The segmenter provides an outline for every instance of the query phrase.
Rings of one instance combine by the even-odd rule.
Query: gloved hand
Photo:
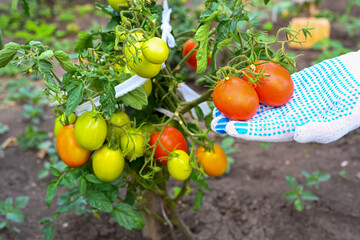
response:
[[[273,107],[260,104],[259,108],[255,116],[248,121],[233,121],[223,116],[216,108],[213,113],[214,117],[212,123],[212,129],[217,132],[222,133],[226,133],[231,136],[248,140],[272,142],[292,141],[293,140],[303,143],[309,142],[328,143],[336,140],[360,126],[360,49],[359,51],[350,53],[331,59],[327,60],[298,72],[291,75],[295,85],[294,94],[288,103],[280,107]]]

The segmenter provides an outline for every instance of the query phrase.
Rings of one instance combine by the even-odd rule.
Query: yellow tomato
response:
[[[169,53],[169,49],[166,43],[161,39],[157,37],[153,37],[144,42],[142,46],[142,52],[146,59],[150,62],[156,64],[160,64],[166,61],[168,57]]]
[[[150,79],[146,81],[143,86],[144,86],[147,96],[149,97],[152,91],[152,83],[151,79]]]
[[[108,125],[107,132],[107,138],[111,139],[112,133],[116,134],[119,137],[125,132],[123,131],[131,127],[130,120],[129,116],[124,112],[123,112],[120,110],[119,110],[114,113],[111,116],[109,122],[112,123]],[[115,125],[110,125],[113,124]]]
[[[100,180],[107,182],[111,182],[115,180],[120,176],[123,171],[125,163],[125,161],[120,149],[115,150],[109,149],[107,145],[104,145],[104,146],[97,150],[94,155],[93,158],[92,165],[94,173]]]

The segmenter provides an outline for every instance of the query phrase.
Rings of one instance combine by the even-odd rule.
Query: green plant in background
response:
[[[3,124],[3,123],[0,122],[0,135],[5,133],[9,131],[9,127],[8,126]]]
[[[293,205],[292,206],[299,212],[303,210],[305,205],[303,201],[318,201],[319,199],[318,197],[314,195],[311,191],[305,190],[303,185],[299,184],[298,183],[295,177],[291,176],[290,174],[286,174],[285,178],[288,185],[289,185],[290,189],[284,196],[287,200],[290,200]],[[306,178],[305,183],[306,186],[313,186],[316,188],[318,188],[319,183],[322,182],[329,180],[331,177],[331,175],[327,173],[322,173],[318,171],[314,171],[312,175],[305,171],[301,171],[302,175]]]
[[[286,176],[286,181],[289,186],[290,186],[291,190],[287,192],[284,196],[287,200],[290,200],[297,211],[302,211],[304,208],[304,200],[311,201],[317,201],[320,199],[319,198],[309,191],[304,191],[304,189],[303,185],[299,185],[294,177],[288,174]]]
[[[261,149],[266,149],[270,147],[271,146],[270,143],[266,142],[261,142],[259,145]]]
[[[231,169],[231,166],[235,161],[233,157],[229,156],[229,154],[238,152],[238,149],[234,147],[235,141],[235,139],[231,137],[224,137],[220,143],[219,145],[223,150],[225,153],[227,157],[227,161],[228,165],[227,166],[226,173],[229,173]]]
[[[348,178],[348,174],[347,171],[343,170],[340,170],[338,174],[340,174],[338,175],[344,179],[347,179]]]
[[[56,143],[55,137],[53,141],[45,141],[41,143],[38,147],[40,149],[47,149],[46,151],[49,160],[44,162],[44,168],[38,171],[38,178],[41,179],[46,177],[50,175],[50,172],[55,171],[52,169],[56,169],[62,172],[66,168],[66,164],[62,161],[60,161],[55,145]]]
[[[24,216],[20,209],[25,208],[27,205],[29,201],[29,197],[27,196],[20,196],[15,199],[15,203],[13,203],[13,199],[11,197],[7,198],[4,202],[0,200],[0,212],[1,216],[0,223],[0,229],[6,228],[11,232],[17,232],[21,231],[16,227],[15,228],[14,223],[20,223],[24,222]]]
[[[43,141],[44,140],[48,138],[48,133],[44,131],[38,130],[36,126],[30,126],[32,125],[28,126],[27,126],[25,130],[25,133],[18,136],[17,139],[17,143],[22,147],[27,150],[32,149],[42,149],[40,148]]]
[[[24,118],[31,121],[32,124],[39,124],[41,120],[47,119],[46,118],[46,114],[45,116],[42,107],[38,106],[34,106],[29,104],[23,104],[24,110],[21,115]]]
[[[320,183],[326,181],[328,181],[331,177],[332,176],[328,173],[323,173],[318,171],[314,171],[312,174],[312,175],[306,171],[301,171],[301,174],[306,178],[305,183],[308,186],[313,186],[314,188],[318,188]]]
[[[343,45],[340,41],[327,38],[324,38],[323,42],[317,42],[313,47],[313,49],[322,51],[320,55],[314,60],[313,64],[315,64],[327,59],[333,58],[349,52],[354,51],[353,50],[344,46]]]

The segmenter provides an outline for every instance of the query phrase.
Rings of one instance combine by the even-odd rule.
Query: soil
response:
[[[194,192],[185,197],[179,209],[180,215],[198,240],[216,239],[233,240],[237,239],[248,240],[301,240],[305,239],[318,240],[356,240],[360,239],[360,158],[359,154],[360,128],[350,133],[336,142],[324,145],[315,143],[301,144],[292,142],[282,143],[271,143],[265,148],[257,142],[250,142],[237,139],[235,144],[239,152],[231,155],[235,160],[230,173],[218,178],[208,178],[210,190],[205,192],[203,205],[199,211],[193,213]],[[38,160],[36,151],[26,151],[18,146],[4,148],[4,156],[0,158],[0,200],[4,201],[8,197],[14,198],[25,195],[31,197],[28,206],[23,209],[25,223],[15,225],[21,231],[14,234],[13,239],[30,240],[42,239],[41,225],[37,222],[43,217],[52,216],[56,208],[55,200],[49,209],[44,202],[47,183],[51,181],[51,176],[41,180],[36,176],[46,160]],[[80,239],[84,240],[117,239],[144,239],[140,231],[128,231],[118,225],[105,213],[99,219],[91,215],[78,216],[69,213],[59,217],[55,228],[54,239],[59,240]],[[330,173],[332,177],[329,181],[320,184],[319,189],[309,189],[321,200],[317,202],[306,202],[303,212],[295,212],[283,195],[289,190],[284,177],[288,173],[303,183],[302,170],[310,172],[317,171]],[[12,136],[19,136],[28,124],[21,116],[23,109],[20,104],[13,106],[0,106],[0,122],[9,126],[10,131],[0,136],[0,144]],[[349,38],[340,27],[334,26],[332,36],[354,47],[358,44],[355,38]],[[308,66],[319,52],[303,51],[304,55],[297,60],[299,69]],[[345,1],[328,1],[321,6],[340,12],[345,9]],[[53,127],[53,119],[42,122],[40,129],[51,132]],[[11,235],[8,230],[0,230],[1,239],[12,239]],[[171,235],[168,227],[164,227],[164,239],[170,239]],[[346,180],[339,175],[339,170],[345,170],[348,174]],[[177,239],[184,239],[180,232],[176,230]],[[46,114],[51,115],[51,109],[46,109]]]

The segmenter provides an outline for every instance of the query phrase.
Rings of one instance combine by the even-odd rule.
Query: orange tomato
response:
[[[62,161],[66,164],[71,167],[78,167],[83,165],[84,164],[88,161],[91,154],[91,151],[81,148],[78,144],[75,138],[74,128],[73,124],[62,127],[59,131],[56,140],[56,145],[58,153]]]
[[[205,151],[204,147],[199,147],[196,154],[198,159],[198,165],[202,165],[204,170],[207,175],[214,177],[221,176],[226,171],[227,167],[227,158],[225,153],[224,152],[218,145],[214,144],[214,152],[210,151]]]

